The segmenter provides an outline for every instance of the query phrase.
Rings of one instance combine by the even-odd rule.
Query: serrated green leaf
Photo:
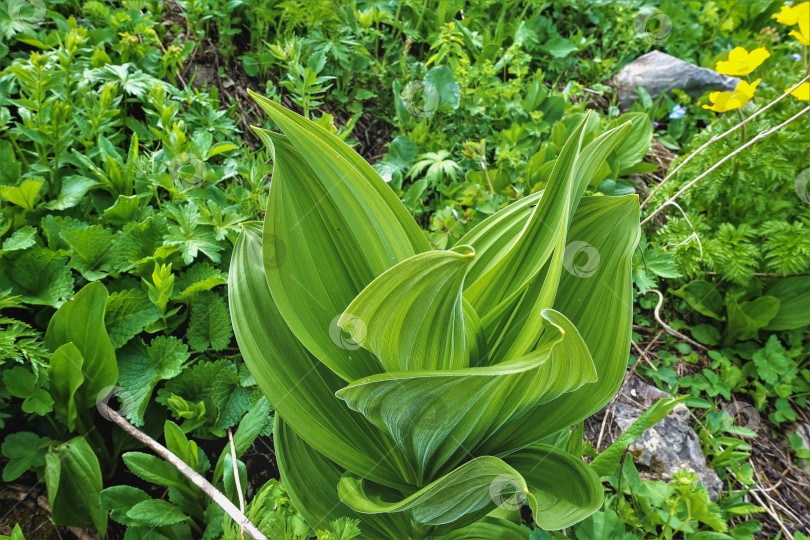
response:
[[[161,315],[157,308],[149,299],[146,293],[137,289],[126,289],[122,291],[111,293],[107,300],[105,316],[105,323],[109,336],[114,348],[119,349],[148,325],[160,319]]]
[[[222,350],[227,347],[233,335],[230,323],[230,317],[226,303],[218,294],[211,292],[205,292],[199,294],[192,304],[187,337],[189,345],[194,351],[201,352],[210,348],[216,351]]]
[[[172,336],[158,336],[145,348],[142,343],[131,343],[119,351],[119,385],[126,393],[123,412],[132,423],[138,426],[143,425],[143,417],[155,387],[160,381],[172,379],[181,373],[184,365],[189,357],[188,348],[182,341]]]
[[[4,240],[2,246],[0,253],[21,250],[25,249],[34,245],[36,241],[37,230],[31,226],[26,226],[17,230],[9,237]]]
[[[73,293],[74,280],[70,269],[67,265],[68,257],[39,246],[33,246],[14,258],[10,263],[6,262],[7,271],[0,273],[0,288],[5,289],[10,288],[14,294],[19,295],[23,301],[30,304],[47,305],[58,307]]]
[[[173,299],[174,301],[187,303],[194,299],[198,293],[210,290],[217,286],[227,284],[227,278],[222,271],[206,262],[201,262],[193,265],[183,272],[178,275],[175,285],[175,291],[179,291]]]
[[[92,225],[85,228],[70,228],[61,232],[60,236],[67,246],[70,256],[70,266],[78,271],[89,281],[94,281],[105,277],[112,268],[110,257],[113,244],[113,231],[100,225]]]

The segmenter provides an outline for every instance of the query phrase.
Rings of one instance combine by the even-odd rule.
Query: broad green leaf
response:
[[[40,190],[44,182],[40,179],[27,179],[22,182],[20,186],[0,186],[0,195],[11,203],[21,207],[26,210],[33,210],[39,195]]]
[[[234,441],[234,445],[237,457],[241,457],[250,447],[267,424],[272,418],[270,417],[271,407],[267,399],[263,397],[255,404],[254,404],[240,422],[237,430],[233,435]],[[222,477],[222,473],[225,460],[230,459],[231,453],[229,447],[223,449],[215,466],[213,483],[216,484]]]
[[[425,103],[426,109],[424,112],[428,115],[432,115],[435,112],[443,112],[455,110],[459,108],[461,97],[461,90],[459,85],[454,78],[452,70],[446,66],[438,66],[430,70],[426,75],[424,80],[425,84],[433,87],[436,93],[437,103]]]
[[[677,398],[664,398],[659,400],[648,409],[610,446],[597,456],[591,463],[591,468],[598,476],[606,476],[612,474],[620,464],[621,458],[626,448],[642,436],[643,432],[665,417],[678,405],[686,400],[688,396]]]
[[[604,489],[598,475],[585,463],[579,458],[552,446],[541,444],[536,444],[528,448],[507,456],[504,461],[513,467],[524,478],[536,504],[532,506],[533,518],[537,525],[546,530],[556,530],[568,527],[584,519],[598,510],[602,505]]]
[[[562,315],[551,310],[545,310],[546,329],[535,351],[524,357],[491,366],[451,370],[396,371],[361,379],[336,393],[352,408],[360,412],[373,423],[390,434],[412,462],[416,464],[422,482],[457,464],[482,441],[493,434],[511,418],[519,417],[533,408],[594,381],[596,377],[593,362],[575,327]]]
[[[442,537],[442,540],[527,540],[527,529],[507,520],[487,517],[470,525],[452,532]]]
[[[341,500],[355,511],[372,514],[408,512],[416,522],[429,525],[459,524],[463,526],[476,520],[494,508],[492,488],[500,483],[504,486],[512,486],[516,492],[531,498],[529,488],[522,476],[513,468],[500,459],[492,456],[482,456],[471,460],[412,494],[398,500],[391,500],[391,494],[366,480],[345,474],[339,482],[338,491]]]
[[[108,271],[112,270],[110,255],[112,251],[114,234],[112,230],[98,225],[67,228],[60,233],[60,237],[68,247],[68,251],[70,255],[70,266],[80,272],[85,279],[93,281],[106,277]]]
[[[69,342],[59,347],[52,355],[48,371],[50,382],[50,392],[54,400],[54,411],[66,421],[70,431],[74,431],[78,410],[76,397],[76,392],[85,380],[83,369],[84,360],[79,350],[73,343]]]
[[[567,229],[586,187],[612,149],[616,146],[630,126],[624,124],[598,137],[585,148],[581,149],[589,117],[586,117],[562,149],[554,167],[550,181],[522,231],[519,238],[491,269],[466,287],[465,296],[481,316],[484,326],[489,328],[490,312],[503,312],[503,305],[511,302],[531,280],[535,278],[566,234]],[[540,303],[535,302],[534,318],[522,323],[526,327],[518,336],[522,343],[510,348],[519,355],[527,352],[530,344],[539,337],[538,332],[542,325],[537,314],[541,310],[551,306],[542,304],[554,297],[551,290],[539,295]],[[553,286],[557,283],[552,277]]]
[[[549,435],[573,425],[601,409],[617,391],[625,372],[629,352],[632,311],[631,259],[639,238],[639,210],[637,196],[630,195],[621,197],[587,197],[583,199],[573,219],[567,240],[568,244],[579,241],[591,247],[599,254],[598,265],[586,278],[572,267],[572,271],[563,272],[554,307],[563,314],[576,326],[593,359],[597,374],[597,381],[532,410],[524,416],[509,422],[485,443],[481,451],[498,455],[522,448]]]
[[[138,523],[127,516],[127,511],[139,503],[150,499],[149,495],[143,490],[127,485],[118,485],[103,490],[100,494],[100,503],[102,507],[110,512],[110,517],[117,522],[127,526],[134,526]]]
[[[379,371],[377,362],[363,350],[342,348],[330,334],[337,318],[366,285],[393,265],[429,248],[426,238],[400,201],[369,164],[335,136],[313,123],[264,98],[252,95],[274,122],[280,126],[286,137],[263,130],[255,130],[273,152],[274,168],[265,221],[264,264],[272,296],[287,324],[298,339],[322,362],[344,379],[350,381]]]
[[[295,337],[281,316],[268,287],[262,262],[262,229],[258,223],[247,223],[233,251],[229,276],[229,293],[230,309],[235,335],[245,361],[257,383],[280,417],[294,429],[299,436],[316,450],[328,456],[342,467],[360,475],[367,474],[372,480],[406,486],[405,478],[415,482],[415,475],[402,454],[393,447],[393,441],[374,427],[361,415],[352,411],[333,395],[346,384],[316,359]]]
[[[375,354],[387,371],[459,369],[469,366],[471,349],[477,345],[476,336],[469,336],[470,327],[465,325],[461,291],[466,269],[475,255],[471,248],[459,247],[449,251],[432,251],[416,255],[391,268],[368,285],[349,305],[336,324],[349,332],[355,342]]]
[[[77,402],[78,406],[83,408],[94,404],[100,392],[116,383],[118,376],[118,368],[114,350],[107,333],[104,323],[107,295],[107,290],[99,281],[87,285],[71,300],[58,309],[49,323],[45,336],[45,344],[54,351],[64,344],[72,342],[77,348],[83,359],[82,370],[86,381],[82,386],[81,398]]]
[[[344,516],[360,520],[364,538],[387,540],[402,537],[410,528],[410,519],[405,514],[388,514],[388,515],[357,513],[344,503],[338,496],[338,484],[346,471],[305,443],[280,417],[276,414],[274,428],[275,445],[280,475],[283,479],[287,492],[294,505],[303,515],[313,529],[324,529],[331,521]]]
[[[781,279],[766,291],[765,295],[778,299],[780,303],[778,311],[765,327],[766,330],[790,330],[810,325],[810,279],[806,276],[795,276],[789,278]]]
[[[63,210],[71,208],[80,203],[88,191],[100,185],[98,181],[82,176],[72,175],[61,178],[61,190],[58,198],[49,202],[45,205],[48,209],[55,210]]]
[[[9,460],[4,467],[2,474],[2,482],[12,482],[31,468],[38,468],[45,465],[46,446],[50,443],[50,439],[41,437],[31,432],[18,432],[9,434],[5,437],[1,446],[2,454]]]
[[[126,512],[126,516],[133,521],[139,524],[149,527],[159,527],[173,524],[190,519],[182,511],[168,501],[157,499],[148,499],[137,503]]]
[[[627,135],[615,149],[609,159],[615,166],[614,176],[625,176],[633,172],[629,169],[642,160],[649,151],[651,141],[653,134],[653,126],[646,112],[632,112],[623,115],[611,122],[611,127],[620,125],[626,122],[631,122],[631,127]]]
[[[736,342],[756,338],[759,330],[766,327],[779,311],[780,299],[770,296],[762,296],[750,301],[739,302],[732,295],[727,294],[725,299],[728,320],[723,338],[723,346],[731,346]]]
[[[172,487],[183,487],[183,483],[176,469],[170,464],[155,456],[139,452],[127,452],[122,455],[122,459],[127,466],[135,475],[148,482],[158,485]]]
[[[693,280],[679,289],[672,291],[675,295],[684,299],[691,308],[701,314],[721,321],[726,319],[723,315],[724,309],[723,299],[716,286],[703,280]]]
[[[123,226],[135,220],[137,215],[140,204],[140,196],[136,195],[129,196],[119,195],[114,204],[105,210],[102,215],[104,222],[113,225]]]
[[[99,495],[102,489],[102,478],[99,462],[94,452],[83,436],[78,436],[57,447],[46,457],[47,465],[51,472],[45,473],[52,518],[56,524],[80,527],[92,527],[104,537],[107,527],[107,512],[100,506]]]

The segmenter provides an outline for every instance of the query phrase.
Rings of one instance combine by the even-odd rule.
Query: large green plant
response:
[[[286,135],[255,129],[274,154],[274,170],[264,225],[247,223],[233,253],[229,281],[232,322],[245,362],[276,410],[275,443],[279,467],[291,498],[314,528],[343,515],[358,518],[365,538],[490,537],[526,537],[512,523],[486,516],[498,507],[527,503],[538,526],[556,530],[580,521],[601,507],[603,490],[598,477],[582,460],[553,445],[556,435],[600,409],[617,392],[628,358],[631,326],[631,256],[639,237],[637,197],[582,197],[586,187],[630,127],[628,122],[598,137],[587,131],[587,119],[577,128],[562,149],[545,191],[522,199],[481,223],[449,250],[430,250],[425,236],[390,189],[361,157],[323,128],[262,97],[253,96]]]

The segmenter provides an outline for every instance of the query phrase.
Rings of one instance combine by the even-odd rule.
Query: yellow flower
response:
[[[716,71],[722,74],[733,76],[744,76],[749,74],[763,63],[771,54],[763,47],[752,50],[749,54],[743,47],[736,47],[730,53],[727,61],[721,61],[716,64]]]
[[[780,12],[771,16],[777,20],[777,22],[788,26],[792,26],[798,24],[798,30],[791,31],[789,35],[794,36],[803,46],[810,46],[810,1],[806,1],[794,6],[782,6]]]
[[[703,105],[703,108],[711,110],[720,113],[742,108],[753,98],[757,86],[762,81],[759,79],[750,84],[741,80],[733,92],[712,92],[709,97],[713,105]]]
[[[790,94],[800,100],[806,101],[810,101],[810,82],[804,82],[793,90]],[[789,92],[791,88],[787,88],[785,92]]]

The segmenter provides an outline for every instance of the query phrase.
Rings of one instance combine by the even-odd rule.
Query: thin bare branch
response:
[[[776,104],[787,97],[789,93],[805,82],[810,81],[810,73],[805,78],[764,107],[760,109],[743,121],[736,124],[724,133],[714,136],[700,147],[693,152],[676,167],[671,171],[669,171],[665,178],[659,183],[642,203],[640,208],[644,208],[661,187],[679,171],[684,166],[688,163],[701,152],[709,146],[724,138],[769,109]]]
[[[810,111],[810,106],[808,106],[784,122],[769,130],[761,133],[754,137],[748,142],[727,155],[703,173],[691,181],[653,212],[644,219],[641,223],[642,226],[647,223],[664,208],[668,205],[670,205],[684,193],[698,182],[713,172],[719,167],[741,152],[754,144],[786,126]]]
[[[118,425],[126,432],[153,450],[158,456],[167,461],[207,495],[218,505],[242,528],[255,540],[267,540],[266,536],[221,492],[203,477],[165,447],[149,436],[136,428],[117,412],[104,403],[99,403],[99,407]]]

